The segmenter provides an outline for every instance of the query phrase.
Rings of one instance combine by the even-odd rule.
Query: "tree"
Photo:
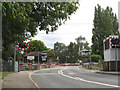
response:
[[[42,51],[49,50],[42,41],[38,40],[31,40],[33,41],[29,41],[29,48],[28,52],[35,51]]]
[[[54,45],[54,50],[57,51],[58,51],[58,55],[60,59],[60,61],[58,61],[64,63],[66,59],[67,50],[67,46],[66,45],[62,43],[56,42]]]
[[[92,62],[97,62],[101,61],[102,63],[102,57],[99,55],[92,54],[94,55],[91,56]]]
[[[77,46],[78,44],[78,48],[79,52],[78,50],[79,55],[81,55],[81,51],[83,50],[83,46],[84,44],[85,38],[81,36],[80,35],[77,39],[76,37]]]
[[[79,57],[78,50],[78,45],[77,47],[76,43],[70,42],[69,46],[68,44],[67,56],[69,57],[68,61],[69,63],[73,63],[77,62],[77,61]]]
[[[62,25],[67,19],[69,19],[71,14],[75,13],[78,8],[79,3],[77,2],[70,2],[72,3],[66,2],[31,2],[25,2],[27,3],[19,2],[3,2],[2,5],[2,36],[3,48],[3,52],[8,53],[6,52],[10,50],[8,49],[10,45],[12,46],[17,44],[19,40],[21,42],[22,42],[27,39],[29,39],[37,34],[37,29],[35,28],[39,27],[39,30],[43,30],[47,32],[46,33],[55,31],[56,29],[57,31],[58,26]]]
[[[55,31],[58,27],[59,26],[69,18],[70,18],[70,15],[76,11],[78,7],[78,3],[76,2],[68,3],[70,2],[61,2],[63,3],[55,2],[38,2],[34,3],[28,2],[30,3],[25,3],[19,2],[21,3],[7,2],[3,2],[2,9],[3,7],[2,11],[3,15],[2,13],[3,22],[2,20],[3,38],[4,43],[6,40],[10,41],[5,43],[14,43],[19,40],[24,40],[30,38],[30,37],[35,35],[37,30],[36,29],[39,25],[39,29],[41,30],[45,30],[47,34],[50,31]],[[6,35],[7,33],[7,37]]]
[[[112,20],[113,26],[113,32],[115,35],[119,35],[118,28],[118,22],[117,15],[113,13],[112,8],[111,8],[107,6],[106,10],[107,10]]]
[[[93,21],[94,27],[92,31],[93,34],[92,39],[92,44],[93,42],[92,49],[92,53],[95,54],[102,56],[103,59],[103,40],[104,40],[106,36],[113,34],[118,34],[118,21],[116,15],[112,12],[112,8],[107,7],[106,9],[102,9],[100,5],[97,5],[97,7],[95,7],[94,19]]]
[[[54,45],[54,50],[60,51],[59,52],[59,54],[58,54],[60,58],[60,62],[67,62],[72,63],[79,62],[76,60],[81,59],[82,61],[82,56],[80,51],[84,50],[82,49],[90,50],[89,44],[85,39],[85,37],[79,36],[80,37],[76,38],[76,42],[78,43],[73,42],[69,42],[71,43],[67,46],[65,44],[56,42]]]

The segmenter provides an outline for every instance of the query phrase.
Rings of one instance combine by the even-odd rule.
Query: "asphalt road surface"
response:
[[[118,76],[116,75],[102,74],[94,72],[91,72],[91,71],[80,68],[77,66],[60,66],[50,69],[45,69],[38,71],[34,73],[33,73],[31,77],[35,83],[38,87],[39,88],[118,88]]]

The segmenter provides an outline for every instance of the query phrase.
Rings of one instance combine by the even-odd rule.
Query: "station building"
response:
[[[55,62],[55,59],[53,59],[57,57],[58,51],[33,51],[33,52],[30,52],[25,55],[24,55],[24,63],[32,63],[35,64],[35,63],[54,63]],[[53,57],[54,57],[54,58]]]

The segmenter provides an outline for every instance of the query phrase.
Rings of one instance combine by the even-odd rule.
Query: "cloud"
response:
[[[71,42],[75,42],[75,38],[79,37],[80,35],[86,38],[86,39],[90,44],[91,46],[92,42],[92,39],[91,41],[92,35],[93,22],[94,16],[94,9],[97,4],[101,5],[102,8],[107,8],[105,7],[109,6],[113,8],[113,12],[118,13],[118,1],[120,0],[80,0],[80,6],[78,10],[77,9],[76,13],[71,15],[71,19],[67,21],[66,22],[66,23],[59,27],[58,30],[55,31],[48,34],[45,33],[45,31],[39,31],[37,35],[33,38],[31,39],[34,39],[35,41],[35,39],[43,41],[47,47],[52,48],[53,48],[55,42],[58,42],[56,41],[63,43],[67,45]]]

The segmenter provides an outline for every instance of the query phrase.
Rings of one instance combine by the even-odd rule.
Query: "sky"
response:
[[[112,7],[114,13],[116,13],[118,17],[118,3],[120,0],[80,0],[80,4],[79,8],[75,13],[70,16],[71,19],[66,21],[66,23],[62,25],[58,28],[59,29],[53,32],[51,32],[48,34],[47,35],[45,31],[39,31],[38,29],[38,32],[36,36],[31,39],[34,40],[40,40],[49,48],[53,49],[54,47],[54,43],[58,42],[63,43],[66,45],[69,45],[71,41],[72,42],[75,42],[75,38],[78,38],[80,36],[85,37],[87,42],[88,42],[90,47],[92,44],[92,33],[93,23],[94,15],[94,11],[95,5],[96,7],[98,3],[102,8],[106,8],[107,6]]]

